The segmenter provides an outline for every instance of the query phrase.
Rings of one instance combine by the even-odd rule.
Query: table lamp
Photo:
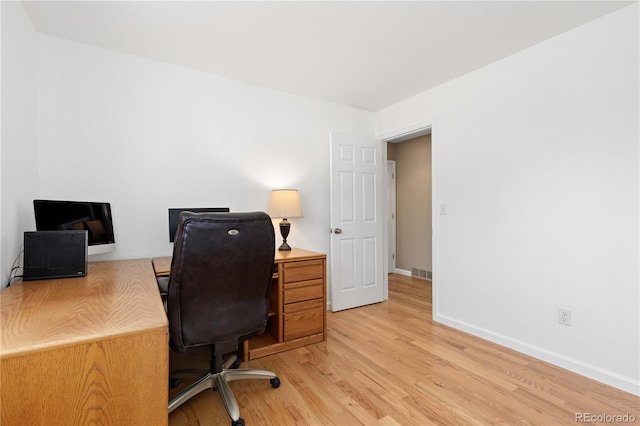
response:
[[[292,189],[278,189],[272,191],[269,204],[269,215],[273,218],[283,218],[279,225],[281,234],[283,238],[283,244],[277,249],[281,251],[288,251],[292,249],[287,243],[287,238],[289,234],[291,224],[286,220],[289,218],[294,218],[303,217],[303,215],[298,190]]]

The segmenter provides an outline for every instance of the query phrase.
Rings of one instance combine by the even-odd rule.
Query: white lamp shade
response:
[[[270,199],[268,213],[273,218],[292,218],[303,217],[303,215],[298,190],[292,189],[279,189],[272,191]]]

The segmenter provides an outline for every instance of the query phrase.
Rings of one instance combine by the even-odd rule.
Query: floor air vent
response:
[[[431,279],[432,273],[432,272],[417,268],[412,268],[411,272],[411,276],[425,279]]]

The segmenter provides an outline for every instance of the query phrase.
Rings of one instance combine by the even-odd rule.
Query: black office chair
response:
[[[233,425],[244,425],[244,420],[240,418],[238,404],[227,382],[243,379],[268,379],[275,389],[281,384],[274,372],[252,369],[232,369],[240,364],[233,355],[223,362],[224,355],[237,353],[241,342],[264,332],[267,322],[274,261],[275,241],[273,226],[270,217],[263,212],[245,213],[197,213],[183,212],[180,216],[174,246],[167,298],[167,307],[171,348],[177,352],[194,353],[211,352],[210,370],[184,370],[170,374],[172,379],[199,374],[204,376],[169,401],[169,413],[197,394],[211,388],[218,390]]]

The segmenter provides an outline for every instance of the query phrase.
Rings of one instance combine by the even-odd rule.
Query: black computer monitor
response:
[[[219,207],[215,208],[169,208],[168,211],[169,233],[169,238],[170,242],[174,242],[175,235],[178,227],[178,222],[179,214],[184,211],[192,212],[196,213],[211,212],[228,212],[231,210],[227,207]]]
[[[69,201],[59,200],[34,200],[34,207],[36,226],[37,231],[78,230],[88,230],[88,254],[93,255],[115,251],[115,237],[110,203],[102,202]]]

